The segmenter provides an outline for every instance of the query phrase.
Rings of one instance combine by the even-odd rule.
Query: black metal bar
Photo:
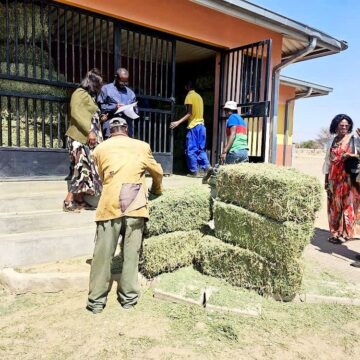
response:
[[[48,37],[48,79],[51,80],[52,80],[52,41],[51,37],[52,33],[51,29],[52,25],[51,20],[51,7],[49,6],[47,6],[47,13]]]
[[[150,89],[149,94],[151,97],[152,93],[152,81],[153,75],[152,77],[153,63],[153,37],[151,37],[150,40]]]
[[[166,41],[166,60],[165,58],[166,64],[166,69],[165,88],[165,97],[168,97],[168,85],[169,67],[169,43],[170,42]]]
[[[50,144],[50,148],[53,148],[53,115],[53,103],[51,102],[48,103],[49,107],[49,128]]]
[[[41,104],[41,133],[42,143],[42,147],[46,147],[45,130],[45,107],[44,100],[40,100]]]
[[[28,44],[27,37],[28,39],[27,28],[27,18],[26,3],[24,0],[23,5],[23,18],[24,36],[24,76],[27,77],[28,77]]]
[[[36,147],[37,147],[37,99],[35,98],[33,98],[33,120],[34,138],[34,142],[33,146]]]
[[[15,104],[16,110],[15,108],[16,114],[16,146],[19,147],[20,147],[20,125],[19,108],[19,97],[16,97]]]
[[[44,35],[45,37],[44,30],[44,10],[43,5],[44,5],[41,1],[40,6],[40,24],[41,28],[40,47],[41,57],[40,55],[41,69],[41,76],[40,74],[41,79],[44,79]]]
[[[155,45],[155,91],[154,91],[156,96],[158,96],[158,63],[158,40],[160,40],[156,38],[155,41],[156,42]]]
[[[18,36],[19,36],[18,31],[18,5],[17,0],[15,0],[13,4],[14,6],[14,13],[15,11],[14,18],[14,23],[15,21],[14,28],[14,34],[15,58],[15,71],[16,75],[19,75],[19,48],[18,50],[19,45],[19,41]]]
[[[233,97],[234,81],[234,70],[235,56],[235,52],[231,52],[229,55],[229,75],[230,91],[230,95],[229,97],[232,101]],[[230,64],[230,57],[231,59],[231,67]],[[230,72],[231,70],[231,74],[230,76]]]
[[[247,101],[247,85],[248,67],[248,61],[249,57],[248,52],[244,50],[244,65],[243,82],[243,96],[241,100],[242,103],[246,103]]]
[[[158,132],[157,131],[157,119],[158,121],[157,113],[155,113],[154,116],[155,120],[154,118],[154,150],[152,151],[157,152],[158,147],[157,144],[158,146],[157,136]]]
[[[72,40],[71,38],[72,44],[72,50],[71,48],[72,54],[72,82],[74,83],[76,82],[75,77],[76,72],[75,71],[75,34],[74,15],[74,11],[72,11],[71,24],[71,32]]]
[[[90,71],[89,70],[89,65],[90,67],[89,60],[89,16],[86,16],[86,72]]]
[[[172,75],[171,82],[172,80],[171,94],[171,98],[175,100],[175,91],[176,71],[176,42],[172,40]],[[171,130],[170,133],[170,151],[173,156],[174,146],[174,141],[173,130]],[[171,118],[174,118],[175,112],[175,101],[172,101],[171,106]]]
[[[138,94],[140,94],[141,86],[141,44],[141,33],[139,33],[138,36]]]
[[[11,99],[9,95],[7,98],[7,116],[8,134],[8,140],[7,144],[8,146],[12,146],[12,134],[11,117]]]
[[[225,55],[224,53],[221,53],[220,72],[220,80],[221,78],[219,89],[219,102],[220,106],[219,107],[218,118],[217,135],[218,133],[217,143],[217,147],[215,157],[217,160],[219,153],[220,155],[221,147],[221,141],[222,141],[220,129],[221,129],[222,119],[222,113],[223,109],[221,108],[221,104],[223,104],[223,95],[225,83],[225,60],[228,55],[229,54]]]
[[[262,100],[261,88],[263,79],[263,74],[264,58],[265,44],[263,41],[262,45],[261,56],[260,70],[259,79],[260,82],[258,92],[258,101]]]
[[[167,139],[168,133],[167,135],[168,124],[169,126],[168,121],[168,117],[165,113],[164,115],[164,152],[168,152],[167,145]]]
[[[64,68],[65,80],[67,83],[68,79],[68,68],[67,64],[68,60],[68,40],[67,27],[68,23],[67,18],[67,11],[65,8],[64,12],[63,17],[64,15]]]
[[[259,117],[255,118],[257,119],[257,125],[256,132],[257,130],[256,145],[256,156],[258,155],[259,151],[259,142],[260,130],[260,126],[259,126],[260,124]]]
[[[115,74],[117,70],[120,66],[121,48],[121,28],[117,25],[119,24],[114,24],[113,29],[113,40],[114,38],[113,45],[114,63],[114,67],[113,71]]]
[[[10,36],[9,17],[9,2],[10,1],[6,0],[6,71],[7,75],[10,75]]]
[[[81,13],[79,13],[79,25],[78,23],[79,29],[79,80],[80,82],[83,76],[82,65],[82,23],[81,25],[82,20]]]
[[[27,78],[23,76],[7,76],[3,74],[0,74],[0,79],[14,80],[26,82],[31,83],[49,85],[55,85],[60,87],[73,88],[77,87],[76,83],[68,83],[60,81],[52,81],[44,79],[39,79]]]
[[[24,98],[24,105],[25,123],[25,146],[28,147],[29,147],[29,122],[28,105],[28,98]]]
[[[106,24],[106,29],[107,49],[107,56],[106,54],[107,60],[107,76],[109,82],[110,80],[110,57],[109,59],[110,51],[110,41],[109,36],[110,32],[109,27],[109,22],[107,19]]]
[[[144,93],[142,94],[147,95],[147,57],[148,37],[149,36],[145,35],[144,42]]]
[[[258,91],[259,85],[258,87],[258,82],[259,60],[259,47],[262,45],[258,45],[256,48],[256,57],[254,77],[254,101],[258,101]]]
[[[130,82],[132,84],[132,88],[135,88],[135,41],[136,33],[134,32],[131,34],[133,35],[132,38],[132,74]]]
[[[235,98],[234,100],[238,103],[240,101],[240,97],[239,80],[239,62],[240,52],[238,51],[236,51],[237,56],[236,59],[236,68],[235,75],[236,79],[235,84]],[[236,93],[239,96],[237,97],[236,98]]]
[[[104,76],[103,71],[103,19],[100,19],[100,27],[99,31],[100,45],[99,56],[100,54],[100,71]]]
[[[32,53],[33,71],[33,78],[37,78],[36,72],[37,74],[36,68],[35,49],[35,39],[36,35],[35,24],[35,8],[34,1],[32,1],[31,13],[32,23]]]
[[[130,35],[128,29],[127,31],[127,69],[129,72],[130,58]]]
[[[93,20],[93,67],[96,67],[96,19],[94,15]]]
[[[252,47],[249,49],[251,50],[249,68],[249,74],[248,87],[249,85],[248,92],[248,102],[252,102],[253,101],[252,88],[253,69],[254,52],[254,48]]]
[[[61,140],[62,136],[61,121],[61,103],[59,102],[57,102],[57,131],[58,147],[60,147]],[[65,129],[67,129],[67,123],[66,121],[66,125]],[[64,133],[64,141],[65,139],[65,131]],[[63,146],[64,148],[65,146],[65,140]]]
[[[59,8],[57,8],[57,72],[56,76],[57,80],[59,80],[60,68],[60,23]]]
[[[171,110],[166,110],[154,108],[140,108],[142,107],[138,108],[140,112],[141,111],[150,113],[163,114],[170,114],[171,116]]]
[[[164,40],[161,40],[161,44],[160,59],[161,59],[160,62],[160,96],[163,96],[163,71],[164,53]]]
[[[267,45],[267,53],[266,66],[265,81],[264,96],[264,100],[267,100],[269,95],[268,93],[270,76],[270,72],[271,54],[272,41],[271,39],[266,41]]]
[[[162,152],[162,122],[163,114],[159,114],[159,133],[158,150],[160,152]]]

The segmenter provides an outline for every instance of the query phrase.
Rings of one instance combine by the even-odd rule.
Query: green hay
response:
[[[47,51],[41,51],[41,48],[37,46],[33,47],[33,45],[29,43],[26,47],[22,44],[19,44],[17,48],[17,58],[16,56],[15,45],[11,44],[8,49],[6,44],[0,44],[0,62],[6,62],[9,57],[9,63],[16,63],[16,57],[19,64],[23,63],[23,64],[27,62],[27,64],[33,66],[35,62],[35,66],[41,66],[43,60],[45,69],[49,68],[49,55]],[[53,66],[52,61],[51,62],[51,66]],[[33,74],[29,71],[28,71],[31,75]],[[38,74],[42,74],[39,71]]]
[[[32,4],[23,4],[22,2],[18,2],[17,6],[9,1],[9,7],[8,11],[9,17],[9,31],[7,34],[6,13],[6,5],[0,2],[0,15],[2,20],[0,23],[0,41],[6,42],[8,38],[12,42],[14,42],[17,36],[18,41],[25,41],[23,40],[31,41],[34,39],[36,42],[41,41],[41,37],[43,36],[43,41],[47,43],[48,35],[48,23],[47,8],[44,7],[42,17],[40,6],[35,5],[32,9]],[[33,21],[31,14],[33,10],[34,16],[34,32],[32,31]],[[25,22],[24,19],[24,11],[25,13]]]
[[[221,167],[217,176],[217,184],[218,196],[223,202],[233,203],[249,210],[263,215],[278,221],[288,221],[305,222],[314,220],[316,212],[320,209],[322,189],[319,182],[316,178],[303,174],[293,169],[286,168],[268,164],[238,164],[236,165],[229,165]]]
[[[200,230],[210,219],[210,206],[209,191],[206,186],[198,185],[184,188],[172,189],[167,190],[160,196],[149,202],[150,219],[147,224],[148,230],[147,236],[151,236],[178,231]]]
[[[195,263],[197,268],[204,274],[223,279],[232,285],[256,290],[260,293],[276,295],[276,297],[282,300],[291,300],[296,293],[300,290],[302,278],[302,268],[301,263],[297,261],[293,261],[285,267],[279,267],[260,256],[255,252],[225,243],[211,236],[205,236],[200,243]]]
[[[146,277],[151,278],[165,272],[170,272],[182,267],[191,265],[196,254],[198,245],[203,235],[198,231],[191,231],[187,232],[183,231],[178,231],[149,238],[144,240],[142,258],[140,270]]]
[[[226,242],[254,251],[267,259],[274,262],[278,262],[282,264],[300,257],[304,248],[310,241],[313,235],[314,228],[312,222],[299,224],[294,222],[288,222],[280,223],[232,204],[227,204],[215,200],[214,211],[215,233],[218,238]]]

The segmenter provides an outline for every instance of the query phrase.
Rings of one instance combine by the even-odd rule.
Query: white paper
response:
[[[128,118],[133,119],[138,119],[139,117],[139,116],[134,110],[134,106],[138,105],[137,104],[137,102],[127,105],[124,105],[117,109],[118,110],[114,113],[117,114],[121,114],[121,113],[125,114]]]

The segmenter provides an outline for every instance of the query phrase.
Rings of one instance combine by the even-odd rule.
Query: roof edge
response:
[[[316,91],[320,92],[325,95],[331,93],[333,90],[333,88],[318,84],[310,82],[303,80],[297,79],[290,77],[282,75],[280,75],[280,83],[284,85],[287,85],[292,87],[296,87],[311,88]]]

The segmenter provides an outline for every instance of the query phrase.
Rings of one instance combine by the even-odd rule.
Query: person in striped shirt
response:
[[[226,129],[227,141],[224,149],[220,157],[222,163],[229,164],[233,164],[241,162],[249,162],[248,154],[247,133],[247,125],[245,121],[238,113],[237,103],[234,101],[227,101],[224,106],[225,113],[228,117],[226,125]]]

